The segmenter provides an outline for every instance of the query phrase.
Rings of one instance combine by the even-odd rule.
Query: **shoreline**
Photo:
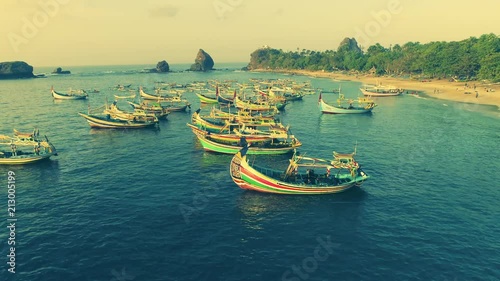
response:
[[[343,81],[354,81],[374,85],[380,84],[383,85],[388,85],[403,89],[406,91],[420,91],[429,97],[439,99],[467,103],[487,105],[493,105],[500,109],[500,84],[485,84],[473,81],[469,82],[450,82],[446,80],[437,80],[435,79],[424,82],[409,79],[381,76],[375,76],[368,74],[351,75],[338,72],[308,71],[310,70],[285,70],[279,71],[273,70],[257,69],[250,71],[265,72],[286,73],[291,74],[309,76],[316,78],[328,78]],[[476,99],[476,90],[478,96]],[[471,94],[464,94],[467,92]]]

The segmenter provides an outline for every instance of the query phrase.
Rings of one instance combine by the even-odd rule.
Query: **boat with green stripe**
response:
[[[295,148],[299,147],[303,144],[291,134],[287,140],[282,140],[274,139],[269,142],[252,144],[248,149],[248,154],[265,155],[285,154],[292,152]],[[193,130],[193,132],[200,142],[206,152],[207,151],[228,154],[234,154],[248,145],[245,136],[241,138],[239,143],[233,143],[232,141],[224,142],[220,140],[216,140],[211,137],[210,134],[206,134],[200,130]]]
[[[217,97],[210,97],[205,95],[201,93],[196,93],[196,96],[200,99],[200,103],[205,104],[217,104],[218,102]]]
[[[187,126],[191,128],[194,134],[203,134],[206,138],[206,136],[210,136],[212,140],[221,142],[234,144],[240,142],[241,137],[245,137],[248,143],[271,142],[273,138],[285,138],[287,137],[286,133],[282,134],[274,134],[270,133],[268,134],[258,133],[254,134],[250,134],[243,132],[245,131],[241,132],[235,128],[234,132],[222,133],[215,133],[210,131],[204,130],[195,125],[187,123]]]
[[[230,169],[230,174],[234,182],[242,189],[252,190],[266,193],[287,194],[302,194],[306,195],[338,193],[360,185],[369,177],[360,167],[353,157],[355,153],[347,154],[333,153],[334,157],[332,161],[316,158],[306,157],[295,152],[290,160],[290,163],[286,170],[278,170],[259,167],[249,163],[247,156],[249,153],[249,148],[245,147],[238,151],[231,160]]]

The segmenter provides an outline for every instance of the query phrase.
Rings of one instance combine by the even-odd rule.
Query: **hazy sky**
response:
[[[108,65],[115,64],[153,64],[164,59],[171,63],[193,63],[198,49],[202,48],[212,56],[217,66],[217,62],[247,62],[252,51],[264,45],[285,50],[307,49],[314,50],[336,49],[344,37],[355,37],[364,47],[378,42],[385,46],[412,41],[424,43],[432,41],[456,41],[487,33],[500,34],[500,0],[459,1],[453,0],[355,0],[346,1],[320,0],[297,1],[289,0],[152,0],[130,1],[108,0],[0,0],[0,61],[23,60],[34,66]]]

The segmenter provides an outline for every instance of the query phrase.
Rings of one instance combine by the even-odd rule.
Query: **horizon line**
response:
[[[38,67],[62,67],[60,68],[69,67],[75,67],[96,66],[143,66],[150,65],[154,68],[156,64],[149,64],[143,63],[145,64],[137,63],[133,63],[131,64],[92,64],[72,65],[41,65],[37,66],[33,65],[32,64],[33,68]],[[218,64],[234,64],[241,63],[246,65],[250,62],[240,62],[236,61],[234,62],[221,62]],[[168,61],[166,62],[170,65],[188,65],[193,64],[193,62],[179,63],[168,63]],[[217,64],[214,64],[214,69],[217,69]],[[32,65],[25,61],[24,61],[30,65]],[[23,61],[24,60],[17,60],[19,61]]]

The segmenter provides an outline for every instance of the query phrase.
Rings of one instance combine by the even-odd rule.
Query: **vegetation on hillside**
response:
[[[345,38],[337,50],[315,51],[308,50],[286,51],[265,47],[252,52],[248,69],[272,69],[276,70],[285,69],[291,70],[298,69],[332,71],[337,70],[367,72],[373,72],[379,75],[417,75],[421,77],[438,78],[483,79],[494,81],[500,81],[500,37],[494,34],[486,34],[477,38],[473,37],[457,42],[432,42],[425,44],[417,42],[409,42],[401,46],[397,44],[388,48],[382,46],[378,43],[368,47],[365,52],[359,48],[355,39]]]

